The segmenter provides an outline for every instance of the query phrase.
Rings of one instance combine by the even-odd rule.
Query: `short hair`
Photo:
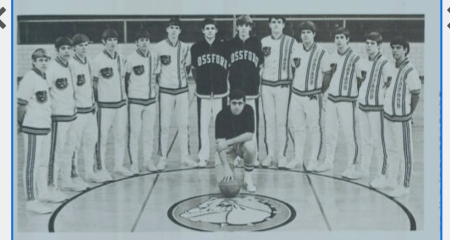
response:
[[[172,17],[174,18],[170,18],[167,24],[167,28],[171,26],[177,26],[181,29],[182,28],[180,19],[177,17]]]
[[[89,39],[85,34],[77,34],[73,36],[72,40],[73,46],[76,46],[82,43],[87,42],[89,43],[90,40]]]
[[[137,41],[142,38],[145,38],[150,39],[150,33],[147,31],[142,29],[138,31],[135,35],[135,41]]]
[[[272,19],[281,19],[285,25],[286,21],[286,20],[284,16],[278,15],[272,15],[274,16],[270,16],[268,20],[269,24],[270,23]]]
[[[229,95],[230,103],[232,100],[236,100],[243,99],[245,103],[245,101],[246,101],[244,92],[242,90],[238,89],[234,90],[232,90]]]
[[[302,22],[299,26],[298,28],[298,32],[300,35],[302,31],[305,30],[310,30],[315,33],[316,33],[317,29],[316,25],[313,22],[309,21],[304,21],[306,22]]]
[[[340,34],[344,34],[347,39],[350,37],[350,33],[348,29],[341,27],[337,27],[339,28],[335,29],[333,36],[335,37],[335,36]]]
[[[50,59],[50,57],[47,53],[43,48],[39,48],[37,49],[32,53],[31,57],[33,61],[35,61],[39,58],[45,58]]]
[[[383,39],[382,40],[382,35],[380,33],[376,32],[372,32],[368,34],[365,39],[368,40],[376,41],[378,46],[379,45],[381,44]]]
[[[56,49],[59,50],[60,47],[66,45],[70,46],[71,48],[73,44],[73,43],[71,39],[68,37],[60,37],[56,39],[55,44]]]
[[[238,17],[236,22],[236,26],[241,26],[247,24],[251,26],[253,26],[253,21],[250,17],[249,15],[243,15],[239,17]]]
[[[210,17],[206,18],[205,18],[202,23],[202,29],[204,29],[206,25],[210,25],[208,24],[214,25],[217,29],[217,24],[215,20],[212,18],[208,18]]]
[[[102,40],[105,40],[109,38],[118,38],[119,35],[118,35],[117,31],[113,30],[115,29],[108,29],[104,30],[102,34]]]
[[[397,36],[392,40],[390,44],[391,48],[393,48],[393,45],[400,45],[404,48],[407,49],[405,55],[408,55],[410,51],[410,46],[409,41],[405,38],[401,36]]]

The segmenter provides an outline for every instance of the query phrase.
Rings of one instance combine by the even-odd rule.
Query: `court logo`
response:
[[[263,231],[279,227],[287,224],[295,218],[296,214],[295,209],[290,205],[282,201],[277,199],[259,195],[247,194],[239,194],[234,198],[225,198],[220,194],[210,194],[190,198],[179,202],[173,205],[168,212],[168,216],[172,221],[181,226],[192,229],[202,231]]]

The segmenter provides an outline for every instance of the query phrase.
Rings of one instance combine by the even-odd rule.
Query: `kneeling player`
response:
[[[244,159],[244,168],[245,172],[244,179],[244,187],[251,192],[255,192],[256,188],[252,181],[251,174],[253,170],[253,162],[255,158],[256,150],[255,141],[252,141],[255,130],[254,117],[254,113],[252,107],[245,103],[245,96],[242,90],[234,90],[229,94],[230,101],[230,105],[218,113],[215,126],[216,142],[216,150],[219,154],[224,172],[223,181],[229,181],[233,180],[233,173],[229,165],[233,163],[233,160],[237,155]]]

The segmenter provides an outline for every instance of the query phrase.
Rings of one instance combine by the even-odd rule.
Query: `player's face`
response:
[[[273,17],[269,23],[269,28],[270,28],[272,33],[278,33],[282,32],[285,26],[285,24],[282,19],[275,19]]]
[[[215,26],[214,24],[208,24],[206,25],[205,25],[202,31],[204,33],[205,37],[205,38],[210,40],[215,39],[216,33],[217,35],[218,30]]]
[[[312,31],[308,29],[306,29],[301,31],[301,37],[302,41],[304,44],[307,43],[313,43],[314,41],[315,33]]]
[[[369,55],[373,55],[378,53],[379,49],[379,47],[376,41],[371,40],[367,39],[366,42],[366,50]]]
[[[406,49],[401,45],[394,45],[390,48],[392,49],[392,54],[394,59],[399,60],[400,60],[406,57]]]
[[[335,43],[336,44],[338,48],[343,48],[347,46],[349,39],[343,34],[336,34],[334,39]]]
[[[75,49],[75,53],[83,57],[85,56],[87,52],[88,42],[85,42],[81,43],[75,46],[74,51]]]
[[[150,39],[148,38],[140,38],[136,41],[138,49],[144,52],[145,52],[149,49],[150,43]]]
[[[118,43],[118,39],[116,38],[107,38],[106,40],[102,40],[106,50],[110,52],[114,52],[116,48]]]
[[[45,72],[47,69],[48,63],[50,59],[45,57],[40,57],[42,58],[37,58],[37,59],[33,61],[33,66],[42,72]]]
[[[243,99],[234,99],[230,102],[231,110],[232,114],[235,115],[239,115],[242,111],[244,107],[245,104]]]
[[[240,37],[243,38],[248,38],[250,36],[250,32],[252,28],[250,24],[241,24],[243,25],[239,25],[237,26],[237,30],[238,32]]]
[[[178,39],[179,36],[181,32],[181,28],[180,27],[175,25],[172,25],[168,27],[167,26],[166,30],[168,34],[169,39],[170,38],[173,38]]]
[[[71,58],[72,51],[72,47],[68,45],[64,45],[60,47],[59,46],[58,52],[58,56],[63,59],[67,61]]]

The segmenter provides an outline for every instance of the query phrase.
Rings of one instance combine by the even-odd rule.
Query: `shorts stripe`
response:
[[[53,180],[54,174],[54,165],[55,159],[56,143],[57,139],[58,123],[57,121],[52,121],[52,132],[51,141],[50,158],[48,170],[48,185],[50,186],[54,185],[54,178]]]
[[[320,140],[318,152],[316,160],[319,160],[320,154],[321,156],[322,148],[322,142],[323,134],[321,120],[322,122],[322,113],[323,99],[323,95],[321,94],[319,94],[319,102],[318,100],[319,106],[319,119],[318,117],[319,124],[318,122],[319,126]]]
[[[381,130],[381,134],[382,134],[381,138],[382,144],[383,156],[383,160],[381,173],[382,175],[386,175],[387,165],[387,155],[385,142],[385,138],[384,121],[384,113],[382,110],[380,113],[380,118],[381,124],[380,122]]]
[[[197,110],[198,126],[198,131],[199,147],[199,151],[200,151],[202,146],[201,129],[201,114],[202,116],[201,111],[201,103],[202,99],[198,97],[197,98]]]
[[[291,101],[292,91],[289,91],[288,102],[287,110],[286,115],[286,121],[285,130],[286,132],[285,137],[286,135],[285,142],[285,148],[284,146],[283,156],[286,156],[287,151],[288,147],[289,135],[289,131],[288,127],[289,119],[290,103]]]
[[[34,164],[35,160],[36,140],[36,136],[31,134],[27,134],[28,136],[28,143],[26,169],[26,183],[25,181],[26,187],[26,195],[27,201],[30,201],[35,200],[34,189]]]
[[[355,153],[354,157],[353,164],[355,164],[357,163],[358,151],[358,144],[356,138],[356,127],[355,114],[356,102],[353,102],[352,105],[353,114],[352,112],[353,122],[353,131],[354,139],[355,149]]]
[[[131,113],[130,109],[130,105],[129,103],[127,107],[128,115],[128,122],[127,126],[128,132],[127,137],[128,145],[127,149],[128,147],[128,152],[130,163],[131,164],[133,164],[133,162],[130,146],[131,130],[131,116],[130,118],[131,114],[129,113]]]
[[[98,141],[96,147],[97,156],[96,160],[97,160],[96,164],[97,170],[102,170],[103,166],[102,167],[101,150],[101,109],[103,109],[99,107],[97,111],[97,116],[98,134]]]

